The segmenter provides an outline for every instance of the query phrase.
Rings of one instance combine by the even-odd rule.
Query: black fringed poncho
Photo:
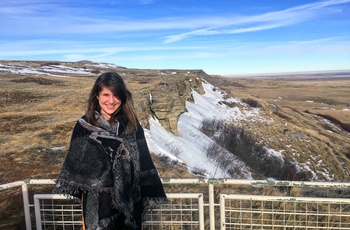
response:
[[[100,127],[93,126],[86,121],[86,117],[82,117],[77,123],[73,131],[71,142],[68,153],[62,167],[54,193],[66,194],[81,198],[84,194],[84,218],[87,229],[114,229],[116,222],[120,216],[124,216],[122,220],[128,229],[141,229],[141,215],[145,209],[152,206],[157,203],[166,201],[166,197],[159,177],[152,161],[147,145],[141,125],[139,124],[136,134],[123,137],[118,137],[118,133],[127,127],[125,123],[118,122],[116,126],[110,126],[108,122],[100,115],[98,119]]]

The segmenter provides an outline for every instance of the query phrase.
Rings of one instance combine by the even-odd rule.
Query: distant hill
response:
[[[328,71],[308,71],[300,72],[282,73],[278,73],[268,74],[270,73],[262,74],[257,74],[237,75],[233,75],[229,77],[247,77],[261,79],[288,80],[292,81],[299,80],[336,80],[349,79],[350,77],[350,70],[332,70]]]

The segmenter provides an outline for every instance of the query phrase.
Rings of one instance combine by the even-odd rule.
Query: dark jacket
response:
[[[143,130],[139,123],[136,134],[123,137],[118,136],[127,128],[127,123],[123,122],[115,123],[118,125],[113,127],[101,116],[99,118],[100,127],[89,124],[84,115],[77,123],[74,128],[69,149],[60,174],[57,180],[57,186],[54,190],[55,193],[67,194],[84,199],[84,218],[87,229],[95,229],[99,227],[103,229],[113,229],[118,222],[122,222],[126,227],[125,229],[140,229],[141,221],[144,210],[156,204],[166,201],[166,196],[162,186],[161,181],[155,168],[148,149]]]

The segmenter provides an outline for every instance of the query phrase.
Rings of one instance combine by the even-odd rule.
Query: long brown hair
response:
[[[115,72],[107,72],[100,75],[96,80],[93,86],[89,96],[87,108],[87,116],[88,122],[94,125],[99,126],[95,115],[95,111],[99,112],[101,108],[98,102],[97,96],[98,96],[103,87],[107,87],[117,97],[121,100],[121,106],[115,113],[111,115],[110,121],[119,120],[121,114],[127,121],[127,127],[121,136],[124,136],[133,133],[137,131],[137,120],[136,115],[133,108],[132,94],[127,88],[121,76]]]

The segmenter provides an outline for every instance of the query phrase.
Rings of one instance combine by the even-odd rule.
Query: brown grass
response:
[[[63,77],[27,75],[0,73],[0,82],[2,86],[0,90],[0,162],[0,184],[28,178],[55,178],[59,171],[69,144],[71,133],[76,121],[84,114],[88,95],[97,75],[74,75]],[[117,70],[123,77],[127,85],[132,91],[135,101],[136,112],[141,122],[147,127],[150,114],[148,102],[149,98],[149,93],[157,87],[166,84],[173,85],[167,79],[173,80],[175,89],[178,80],[165,74],[160,76],[155,70],[135,70],[122,68]],[[179,165],[173,171],[159,169],[163,177],[179,177],[183,175],[190,176],[186,167]],[[34,66],[45,65],[46,63],[29,62],[24,64]],[[78,63],[72,64],[77,67]],[[55,151],[56,146],[60,148]],[[18,64],[18,62],[11,63]]]
[[[207,80],[224,90],[230,95],[241,99],[252,98],[264,106],[261,109],[267,117],[273,118],[273,122],[269,124],[261,124],[243,123],[244,126],[253,131],[257,140],[262,140],[269,146],[276,150],[284,150],[284,156],[288,159],[294,158],[299,162],[304,163],[313,158],[309,164],[315,168],[320,159],[324,164],[325,168],[332,174],[335,175],[335,180],[344,181],[348,181],[348,176],[347,174],[350,163],[350,134],[348,128],[350,124],[350,102],[348,98],[350,97],[350,79],[337,79],[331,80],[328,78],[313,76],[306,80],[306,78],[299,78],[285,77],[282,79],[277,79],[273,77],[261,79],[259,78],[225,78],[218,76],[215,78],[208,78]],[[291,179],[303,179],[292,176]]]

